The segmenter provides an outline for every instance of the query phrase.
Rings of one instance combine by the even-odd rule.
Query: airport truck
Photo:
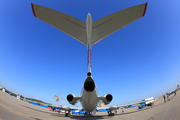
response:
[[[138,106],[139,110],[140,109],[146,106],[150,106],[154,105],[154,99],[155,98],[152,97],[142,100],[142,104],[141,102]]]

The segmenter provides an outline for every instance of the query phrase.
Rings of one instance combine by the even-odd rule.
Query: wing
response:
[[[125,9],[112,14],[98,20],[94,22],[93,23],[92,37],[91,41],[92,45],[93,45],[100,41],[111,34],[125,26],[138,19],[144,16],[146,11],[147,5],[147,3],[143,4],[142,4]]]
[[[56,106],[48,105],[48,107],[50,107],[52,109],[61,109],[66,111],[77,110],[82,110],[82,108],[74,108],[66,106]]]
[[[87,45],[86,28],[85,30],[86,23],[78,19],[66,14],[49,8],[34,4],[31,3],[33,13],[36,18],[38,18],[43,21],[51,25],[56,28],[72,37],[80,42],[85,45]]]
[[[110,111],[115,110],[116,110],[120,108],[119,106],[112,106],[108,107],[103,107],[99,108],[98,106],[97,111],[102,110],[112,110]]]
[[[111,111],[119,109],[124,109],[136,107],[143,102],[139,102],[137,103],[128,105],[120,106],[115,106],[105,107],[97,108],[97,112],[99,110],[107,110]]]

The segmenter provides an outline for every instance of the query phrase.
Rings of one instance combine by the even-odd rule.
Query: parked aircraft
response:
[[[111,94],[107,94],[102,97],[99,97],[98,92],[98,90],[94,81],[92,77],[91,70],[91,47],[106,37],[125,26],[138,19],[144,16],[146,11],[147,6],[147,3],[146,3],[128,8],[114,13],[100,19],[94,22],[92,22],[91,14],[89,12],[87,16],[86,22],[84,22],[78,19],[66,14],[49,8],[34,4],[31,4],[33,13],[35,17],[49,24],[63,32],[72,37],[83,44],[87,46],[88,55],[87,64],[87,77],[84,83],[82,88],[80,97],[77,97],[73,94],[71,94],[67,95],[67,99],[70,104],[75,105],[79,100],[83,108],[81,110],[85,111],[86,114],[90,114],[94,110],[100,110],[104,109],[109,110],[109,116],[113,115],[112,110],[118,109],[121,107],[119,106],[113,106],[106,108],[97,108],[99,101],[104,101],[102,102],[106,105],[108,104],[112,101],[113,97]],[[49,107],[60,108],[66,111],[65,116],[69,116],[71,110],[76,110],[78,109],[64,106],[60,107],[55,106],[51,106]]]

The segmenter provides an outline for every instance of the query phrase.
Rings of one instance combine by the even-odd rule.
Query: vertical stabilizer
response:
[[[89,62],[87,62],[88,68],[88,73],[91,73],[91,41],[92,27],[92,20],[91,15],[92,14],[88,13],[86,21],[86,28],[87,38],[87,42],[88,56],[87,60],[88,59],[87,61]]]

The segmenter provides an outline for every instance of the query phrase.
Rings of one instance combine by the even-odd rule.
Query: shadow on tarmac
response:
[[[102,115],[93,115],[95,116],[91,115],[87,115],[79,116],[72,115],[71,114],[70,119],[74,119],[81,120],[88,119],[88,118],[93,120],[104,119],[106,119],[104,117],[106,116]]]
[[[42,120],[42,119],[30,117],[34,120]]]
[[[111,118],[114,116],[102,115],[72,115],[71,113],[70,119],[75,119],[79,120],[88,119],[94,119],[92,120],[101,119]],[[55,111],[52,111],[53,113],[42,111],[38,109],[33,108],[22,105],[23,107],[36,111],[44,113],[49,114],[52,116],[59,117],[65,117],[65,115],[63,114],[57,114],[53,112]],[[126,112],[123,113],[115,114],[115,116],[118,115],[118,116],[121,115],[135,113],[140,111],[144,111],[145,110],[150,109],[150,107],[146,107],[148,108],[138,109],[135,111],[124,113]],[[33,119],[39,120],[41,119],[35,118]]]

